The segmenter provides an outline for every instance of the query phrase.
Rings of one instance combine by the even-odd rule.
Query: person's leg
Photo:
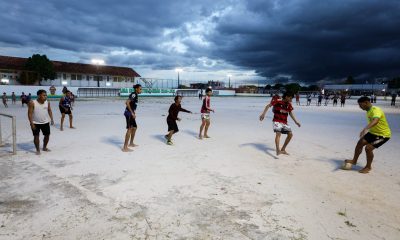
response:
[[[208,129],[211,123],[209,118],[208,120],[207,118],[205,127],[204,132],[204,137],[206,138],[210,138],[207,133],[208,133]]]
[[[36,154],[39,155],[40,155],[40,150],[39,139],[39,135],[34,135],[34,143],[36,150]]]
[[[131,127],[130,138],[130,142],[129,146],[131,147],[135,147],[139,145],[134,144],[135,132],[136,134],[137,127],[133,127],[132,129]]]
[[[131,128],[127,128],[127,132],[126,130],[124,145],[122,151],[125,152],[129,152],[133,151],[132,149],[128,148],[128,144],[131,134]]]
[[[73,119],[73,116],[71,112],[69,115],[69,118],[70,128],[74,128],[72,123]]]
[[[47,145],[49,141],[49,136],[51,135],[46,135],[44,136],[43,145],[43,151],[50,151],[47,147]]]
[[[366,165],[363,169],[358,172],[362,173],[367,173],[372,169],[371,165],[374,157],[373,150],[376,148],[370,144],[367,144],[365,148],[366,156],[367,160],[367,164]]]
[[[286,152],[286,148],[288,144],[292,138],[293,136],[292,132],[290,132],[288,133],[283,146],[281,150],[281,153],[288,155],[290,155]]]
[[[63,125],[65,117],[65,113],[60,114],[63,115],[61,117],[61,121],[60,130],[63,131]]]
[[[276,132],[275,142],[276,148],[276,153],[277,155],[281,154],[280,147],[279,148],[280,142],[281,133],[280,132]]]
[[[170,141],[171,141],[172,137],[172,135],[173,135],[175,131],[174,130],[170,130],[166,136],[167,140]]]
[[[344,161],[347,163],[351,163],[355,165],[356,164],[357,164],[358,159],[362,151],[364,146],[368,144],[368,142],[364,139],[363,138],[359,140],[355,148],[354,153],[353,159],[348,159]]]
[[[202,123],[201,123],[199,135],[199,139],[202,139],[203,138],[202,133],[204,128],[206,124],[206,119],[202,118]]]

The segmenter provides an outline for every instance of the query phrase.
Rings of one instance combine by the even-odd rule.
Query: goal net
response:
[[[5,155],[12,154],[16,155],[16,117],[11,115],[0,113],[0,156]]]

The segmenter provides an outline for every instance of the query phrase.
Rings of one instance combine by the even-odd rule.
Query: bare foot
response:
[[[63,131],[63,127],[62,128],[61,126],[60,131]]]
[[[36,151],[36,155],[41,155],[41,152],[40,151]]]
[[[210,136],[206,135],[204,135],[204,138],[210,138]]]
[[[370,170],[371,172],[371,168],[364,167],[364,168],[359,171],[359,173],[363,173],[364,174],[369,173]]]
[[[71,126],[69,127],[72,129],[77,129],[75,127]]]
[[[279,155],[284,153],[281,151],[277,151],[276,153],[277,157]]]
[[[202,135],[199,135],[199,139],[202,140],[203,139]]]
[[[132,143],[127,146],[131,147],[135,147],[140,146],[133,143]]]
[[[350,163],[354,165],[356,164],[356,161],[348,159],[347,160],[346,158],[345,163]]]
[[[47,148],[43,148],[42,150],[47,152],[51,152],[51,150]]]
[[[125,152],[131,152],[134,150],[127,148],[122,148],[122,151]]]
[[[285,151],[286,150],[284,150],[279,151],[283,154],[287,155],[291,155]]]

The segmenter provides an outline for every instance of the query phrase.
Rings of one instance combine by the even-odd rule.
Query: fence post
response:
[[[13,155],[16,155],[17,153],[16,140],[17,142],[16,137],[16,118],[14,115],[12,118],[12,129],[13,145]]]

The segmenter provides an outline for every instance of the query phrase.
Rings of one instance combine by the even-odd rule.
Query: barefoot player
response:
[[[200,127],[199,139],[203,139],[203,137],[204,136],[204,138],[210,138],[207,133],[208,133],[208,129],[210,125],[210,112],[214,112],[214,110],[210,108],[210,102],[212,94],[212,90],[211,88],[207,88],[205,91],[206,96],[205,97],[203,100],[203,104],[201,110],[201,115],[202,123]],[[204,134],[205,135],[202,135],[203,130],[204,128]]]
[[[359,107],[363,110],[365,110],[368,124],[360,133],[360,138],[355,148],[353,159],[345,160],[346,163],[357,164],[358,159],[365,145],[365,149],[367,160],[367,164],[363,169],[358,172],[363,173],[368,173],[372,169],[371,165],[374,157],[373,151],[381,146],[389,140],[391,136],[391,131],[390,129],[384,113],[380,108],[372,105],[368,97],[362,97],[358,99]]]
[[[138,145],[134,144],[134,139],[137,128],[136,119],[136,111],[138,100],[138,95],[142,92],[142,88],[140,84],[137,84],[133,86],[134,90],[129,96],[128,100],[126,102],[126,108],[124,114],[126,118],[126,129],[127,129],[125,137],[124,145],[122,149],[123,152],[129,152],[133,150],[129,148],[128,147],[128,141],[130,147],[134,147]]]
[[[287,117],[289,114],[298,127],[302,126],[296,119],[293,113],[293,108],[291,104],[292,99],[294,94],[288,93],[283,93],[282,100],[278,100],[274,102],[267,105],[262,113],[259,118],[261,122],[264,119],[267,112],[270,107],[274,107],[272,110],[274,114],[273,121],[273,129],[276,134],[275,140],[276,148],[276,155],[284,154],[288,155],[286,148],[288,144],[293,136],[291,128],[287,122]],[[287,134],[286,139],[282,148],[280,148],[280,140],[281,134]]]
[[[182,119],[178,118],[178,114],[180,111],[189,113],[193,113],[192,112],[182,108],[181,106],[182,96],[175,96],[174,101],[176,102],[172,104],[171,105],[168,112],[169,112],[169,114],[167,118],[168,130],[168,134],[164,137],[167,139],[167,143],[168,145],[172,145],[173,144],[171,140],[173,134],[177,133],[179,131],[176,120],[177,121],[182,121],[180,120]]]
[[[63,125],[66,113],[68,116],[69,114],[69,125],[71,129],[74,129],[72,122],[73,118],[72,114],[71,97],[71,92],[68,90],[67,89],[65,96],[62,97],[59,102],[59,109],[62,116],[61,115],[61,119],[60,130],[63,131]]]

